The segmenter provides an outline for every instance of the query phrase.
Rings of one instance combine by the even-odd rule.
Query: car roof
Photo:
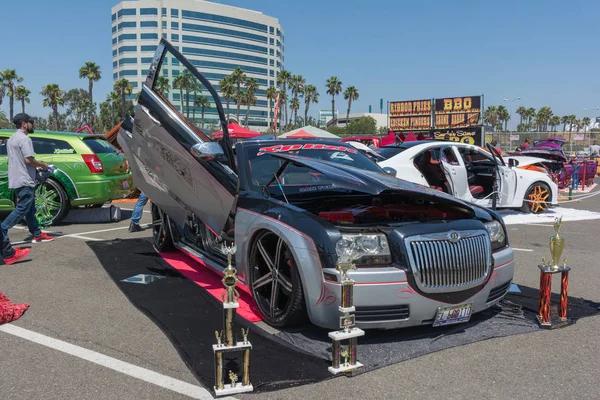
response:
[[[67,132],[47,131],[37,131],[29,135],[32,137],[38,137],[42,138],[45,137],[61,139],[74,138],[82,138],[80,139],[89,138],[94,138],[101,139],[105,138],[101,135],[84,134],[78,133]],[[0,129],[0,134],[14,134],[16,130]]]
[[[256,139],[251,141],[244,141],[236,143],[236,150],[241,148],[268,145],[305,144],[321,144],[338,146],[343,145],[352,148],[353,146],[346,142],[342,142],[334,140],[314,139],[303,139],[284,138],[273,140],[274,139],[263,140],[265,141]]]

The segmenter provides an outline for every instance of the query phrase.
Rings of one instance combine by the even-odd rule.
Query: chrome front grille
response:
[[[489,275],[491,264],[491,252],[489,236],[486,231],[478,230],[474,231],[455,231],[439,234],[410,237],[406,239],[410,262],[417,286],[424,292],[448,292],[467,289],[478,285]]]

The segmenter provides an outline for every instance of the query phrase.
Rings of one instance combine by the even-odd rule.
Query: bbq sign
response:
[[[431,128],[431,120],[432,102],[431,98],[426,100],[421,100],[389,102],[390,129],[394,131],[409,130],[427,130]]]
[[[481,96],[472,96],[468,97],[457,97],[451,98],[435,99],[435,106],[434,110],[435,124],[435,129],[442,129],[463,128],[477,126],[479,122],[481,110]]]

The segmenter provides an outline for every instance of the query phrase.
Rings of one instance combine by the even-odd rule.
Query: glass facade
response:
[[[267,25],[262,24],[240,19],[224,16],[212,14],[204,13],[200,12],[188,11],[182,10],[182,19],[190,19],[207,21],[242,27],[264,32],[267,32]]]
[[[156,8],[141,8],[140,11],[140,15],[158,15],[158,9]]]
[[[158,34],[154,33],[143,33],[141,34],[140,35],[140,39],[145,40],[152,39],[157,40],[158,38]]]
[[[118,36],[118,41],[120,42],[124,40],[136,40],[137,38],[137,34],[122,34]]]
[[[158,22],[156,21],[141,21],[140,23],[140,27],[145,28],[159,27],[158,26]]]
[[[231,59],[243,61],[249,61],[265,65],[267,64],[267,58],[259,57],[236,53],[219,51],[215,50],[201,49],[189,47],[183,47],[182,53],[185,55],[201,55],[210,57]]]
[[[258,53],[267,55],[267,48],[260,46],[220,39],[201,37],[186,35],[182,35],[182,41],[185,43],[195,43],[212,45],[219,48],[223,47],[244,50]]]
[[[117,29],[120,30],[124,28],[135,28],[136,26],[136,22],[134,21],[130,22],[122,22],[117,25]]]
[[[217,35],[234,37],[244,39],[255,41],[267,44],[267,37],[251,33],[216,27],[187,23],[182,23],[181,26],[183,31],[198,32],[213,34]]]

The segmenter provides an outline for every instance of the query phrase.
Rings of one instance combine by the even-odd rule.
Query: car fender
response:
[[[520,207],[523,203],[527,191],[531,185],[537,182],[542,182],[548,185],[551,191],[551,204],[556,205],[558,201],[558,187],[547,174],[536,171],[517,168],[515,169],[517,176],[517,188],[512,206],[515,207]]]
[[[69,199],[70,200],[76,199],[80,197],[79,196],[75,184],[68,174],[66,174],[62,169],[58,169],[53,173],[52,177],[56,180],[62,185],[66,192]]]

